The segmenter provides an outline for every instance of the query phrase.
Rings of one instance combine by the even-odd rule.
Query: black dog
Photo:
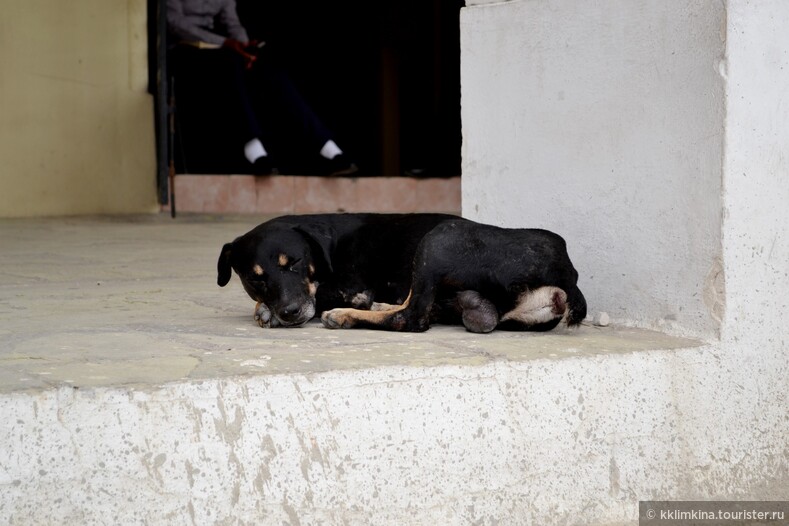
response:
[[[453,216],[438,214],[328,214],[283,217],[268,221],[223,247],[218,264],[218,284],[226,285],[235,269],[249,295],[258,302],[254,315],[262,327],[299,326],[323,311],[322,321],[328,328],[360,326],[397,330],[425,331],[431,322],[462,323],[473,332],[487,332],[497,327],[506,329],[549,330],[565,319],[569,325],[579,324],[586,314],[586,302],[576,285],[577,273],[569,260],[563,238],[543,230],[508,230],[479,224]]]
[[[225,286],[231,278],[231,268],[236,272],[249,296],[256,301],[255,318],[262,327],[299,326],[325,310],[338,307],[377,308],[379,302],[398,304],[404,301],[409,291],[411,267],[417,245],[424,235],[440,223],[459,218],[442,214],[320,214],[279,217],[262,224],[223,247],[218,262],[218,285]]]
[[[325,326],[331,328],[363,327],[402,331],[425,331],[432,322],[462,322],[471,332],[488,332],[496,328],[519,330],[551,330],[563,319],[570,325],[578,325],[586,315],[586,300],[576,285],[578,276],[567,254],[565,240],[550,231],[534,229],[505,229],[464,220],[446,220],[427,233],[418,246],[414,260],[411,290],[403,305],[390,306],[388,310],[364,310],[340,308],[324,312],[321,319]]]

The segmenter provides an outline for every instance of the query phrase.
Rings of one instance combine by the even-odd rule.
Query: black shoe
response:
[[[269,156],[264,156],[259,158],[251,165],[253,166],[252,170],[254,175],[262,176],[271,175],[276,175],[279,173],[276,167],[274,167],[271,160]]]
[[[326,173],[330,176],[339,176],[350,175],[358,171],[357,165],[353,162],[343,153],[336,156],[330,160],[328,160],[326,166],[327,166]]]
[[[431,177],[429,171],[425,168],[420,168],[416,168],[406,169],[403,173],[404,176],[414,178],[426,178]]]

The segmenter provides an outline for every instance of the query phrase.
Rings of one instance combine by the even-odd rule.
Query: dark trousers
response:
[[[181,44],[171,51],[171,63],[176,85],[178,104],[184,99],[190,113],[189,122],[195,122],[205,116],[203,124],[216,129],[216,133],[236,135],[241,145],[254,138],[259,138],[270,153],[277,156],[279,152],[298,152],[314,156],[331,137],[331,133],[303,98],[285,72],[262,54],[251,69],[247,69],[243,58],[233,51],[225,49],[201,49]],[[234,125],[237,129],[225,129]]]

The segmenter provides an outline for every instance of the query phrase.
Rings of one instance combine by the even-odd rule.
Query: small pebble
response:
[[[597,326],[604,327],[608,326],[610,322],[610,318],[607,312],[598,312],[595,316],[593,322]]]

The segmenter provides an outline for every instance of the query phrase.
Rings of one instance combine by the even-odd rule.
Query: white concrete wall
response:
[[[727,116],[725,161],[723,175],[723,239],[726,285],[726,307],[723,336],[727,342],[749,342],[749,358],[771,351],[779,358],[789,356],[789,331],[786,327],[789,310],[789,29],[789,2],[782,0],[767,0],[756,2],[728,0],[727,84],[726,95]]]
[[[726,12],[723,2],[601,0],[589,3],[572,0],[524,0],[482,5],[472,0],[462,14],[463,215],[473,219],[509,226],[545,227],[565,236],[591,311],[607,311],[615,320],[705,338],[717,336],[722,307],[715,289],[721,253],[721,171],[724,133],[724,59]]]

